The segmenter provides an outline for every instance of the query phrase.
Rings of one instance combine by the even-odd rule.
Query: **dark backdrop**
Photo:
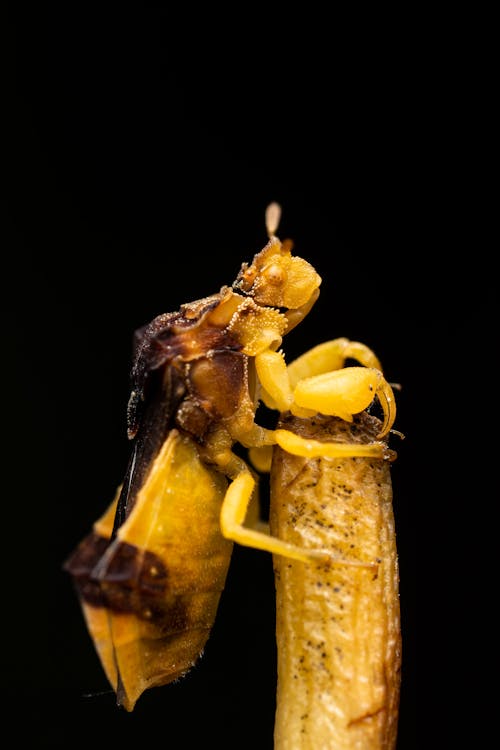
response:
[[[296,252],[314,264],[323,279],[320,299],[308,318],[285,340],[288,360],[324,339],[345,336],[365,342],[381,356],[388,379],[402,383],[396,427],[407,435],[393,469],[394,499],[400,566],[404,653],[398,749],[417,747],[417,642],[421,685],[419,723],[424,738],[446,723],[449,682],[444,645],[451,562],[457,552],[449,540],[457,496],[440,492],[436,472],[450,451],[435,426],[451,403],[437,363],[463,361],[463,342],[471,340],[470,309],[486,319],[492,298],[476,291],[477,256],[470,252],[458,263],[444,223],[432,223],[449,211],[449,187],[461,172],[448,149],[453,140],[442,99],[444,90],[425,67],[428,55],[402,24],[397,34],[385,33],[383,18],[374,29],[342,22],[327,29],[319,17],[289,33],[278,23],[242,36],[251,18],[228,19],[230,33],[173,19],[169,13],[138,6],[132,11],[39,11],[12,13],[8,29],[10,133],[6,155],[12,156],[8,182],[4,281],[12,293],[4,309],[6,347],[4,408],[9,419],[6,450],[6,502],[13,517],[6,526],[5,620],[10,632],[4,648],[4,704],[17,726],[51,748],[89,741],[93,747],[138,743],[171,746],[272,747],[275,684],[274,599],[271,557],[237,546],[211,638],[200,663],[182,682],[144,694],[131,716],[116,707],[85,629],[70,581],[60,569],[63,561],[108,502],[123,474],[128,454],[125,421],[132,331],[157,314],[218,290],[265,243],[264,210],[271,199],[283,204],[280,236],[294,238]],[[460,231],[467,217],[451,211],[449,225]],[[416,574],[423,583],[417,626]]]

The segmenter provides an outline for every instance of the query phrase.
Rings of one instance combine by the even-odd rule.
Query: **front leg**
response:
[[[382,459],[394,460],[396,454],[382,441],[376,441],[367,444],[349,443],[323,442],[311,439],[306,439],[289,430],[277,428],[274,432],[274,439],[277,445],[290,454],[304,457],[309,459],[314,458],[336,458],[367,457]],[[249,449],[249,458],[253,466],[262,473],[270,473],[273,456],[273,446],[260,446]]]
[[[394,423],[396,412],[395,400],[391,387],[377,367],[352,367],[324,372],[300,379],[293,388],[283,356],[278,352],[268,350],[256,356],[255,360],[257,373],[262,386],[276,408],[281,412],[291,411],[294,415],[304,417],[311,416],[318,412],[326,415],[337,416],[347,421],[352,421],[352,415],[367,409],[376,395],[383,409],[384,419],[379,437],[386,435]],[[305,366],[300,366],[300,371],[306,371]],[[271,404],[263,398],[266,404]]]
[[[374,352],[368,347],[360,342],[350,340],[346,338],[338,338],[320,344],[312,348],[286,366],[282,354],[273,351],[267,350],[256,356],[255,361],[259,378],[263,388],[262,399],[269,408],[287,411],[293,400],[292,395],[292,390],[300,380],[317,375],[343,368],[347,359],[357,360],[361,365],[382,371],[381,364]]]
[[[277,445],[290,454],[309,458],[340,458],[363,457],[392,460],[396,457],[394,451],[390,450],[383,441],[375,441],[367,444],[357,443],[347,443],[325,442],[304,438],[287,429],[279,429],[274,432]],[[261,460],[261,465],[264,466],[264,457],[257,456],[257,461]]]
[[[382,437],[388,433],[394,422],[396,415],[396,406],[392,389],[378,369],[363,367],[351,367],[314,376],[300,380],[293,392],[294,402],[300,407],[304,407],[329,416],[337,416],[351,423],[353,415],[365,411],[376,395],[383,410],[384,418],[382,427],[378,437]]]
[[[299,380],[343,368],[347,359],[355,360],[365,367],[374,368],[382,371],[381,363],[373,351],[368,347],[360,342],[350,340],[346,338],[338,338],[320,344],[312,348],[290,363],[287,369],[292,388],[296,386]]]

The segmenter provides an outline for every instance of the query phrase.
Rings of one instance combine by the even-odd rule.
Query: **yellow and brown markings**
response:
[[[115,530],[120,527],[133,507],[137,493],[143,485],[153,461],[158,454],[171,429],[175,427],[188,434],[198,443],[203,443],[213,424],[224,418],[231,417],[242,403],[249,400],[246,361],[239,338],[227,328],[238,303],[245,303],[244,299],[227,288],[218,294],[183,306],[179,312],[160,315],[147,326],[136,333],[136,351],[131,374],[131,393],[127,411],[128,433],[134,443],[116,514]]]
[[[110,522],[113,506],[66,563],[66,568],[73,576],[81,597],[83,609],[108,678],[116,691],[119,703],[130,711],[144,689],[174,680],[190,668],[202,652],[212,626],[229,565],[232,543],[221,536],[218,514],[228,482],[222,474],[202,463],[192,441],[173,428],[152,465],[147,478],[128,517],[112,539]]]
[[[78,591],[83,599],[94,606],[101,606],[117,612],[131,612],[144,619],[160,618],[165,607],[165,597],[168,587],[168,572],[161,559],[156,555],[128,543],[119,542],[114,546],[112,558],[103,577],[99,576],[99,565],[110,545],[110,541],[93,532],[82,541],[67,567],[68,571],[73,575]]]
[[[77,585],[87,624],[105,671],[121,705],[129,711],[146,688],[171,682],[189,669],[201,653],[215,617],[234,541],[306,564],[331,561],[332,550],[291,543],[247,525],[256,489],[255,475],[244,460],[231,449],[238,442],[263,457],[276,442],[284,451],[311,459],[318,455],[339,456],[338,443],[317,443],[287,429],[270,430],[254,422],[259,399],[269,407],[305,418],[319,411],[349,420],[377,397],[385,413],[382,429],[369,445],[343,444],[340,454],[387,459],[386,444],[378,439],[388,433],[396,416],[392,390],[379,371],[376,355],[359,343],[337,338],[305,354],[296,367],[287,368],[281,348],[282,337],[305,317],[318,297],[321,279],[309,262],[291,255],[291,243],[281,243],[273,234],[279,212],[272,205],[267,213],[269,242],[250,264],[245,263],[232,287],[222,287],[219,293],[181,306],[179,311],[160,315],[136,333],[126,427],[133,446],[125,478],[114,502],[65,565]],[[340,369],[350,355],[364,367]],[[341,565],[356,565],[347,553]],[[360,563],[369,570],[373,563]]]
[[[219,517],[228,482],[226,477],[245,465],[230,453],[232,444],[248,430],[254,440],[253,423],[257,400],[257,383],[250,359],[268,346],[278,346],[289,323],[278,309],[261,307],[254,299],[258,285],[240,290],[238,280],[232,288],[225,286],[216,294],[184,305],[176,312],[162,314],[136,332],[127,417],[128,436],[133,442],[127,473],[115,500],[64,565],[76,584],[87,624],[106,673],[122,705],[131,711],[138,697],[146,688],[173,680],[191,667],[203,648],[213,621],[227,572],[233,542],[222,536]],[[253,260],[270,258],[272,276],[280,263],[288,265],[290,252],[274,239]],[[285,271],[273,280],[273,292],[268,297],[269,304],[281,303],[287,276]],[[306,262],[315,284],[318,274]]]
[[[215,324],[210,317],[210,313],[226,307],[233,296],[232,291],[228,290],[208,298],[183,306],[179,312],[160,315],[147,326],[136,334],[136,353],[132,368],[132,387],[128,410],[128,431],[131,438],[136,437],[143,415],[145,406],[151,399],[150,391],[155,387],[155,373],[174,370],[172,377],[177,381],[171,392],[171,418],[175,419],[175,412],[183,398],[197,397],[190,387],[190,370],[193,364],[207,359],[211,361],[216,354],[234,354],[240,351],[242,346],[237,337],[226,328],[231,317],[218,315]],[[210,399],[205,398],[205,405],[210,411]]]

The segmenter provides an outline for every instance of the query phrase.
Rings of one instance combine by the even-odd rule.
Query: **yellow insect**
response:
[[[322,455],[388,456],[384,439],[395,419],[395,405],[391,387],[382,376],[376,356],[362,344],[338,338],[312,350],[287,368],[281,349],[283,336],[305,317],[319,296],[320,277],[308,262],[292,254],[291,242],[281,242],[275,235],[281,210],[273,203],[265,213],[269,241],[250,264],[244,263],[234,283],[213,295],[182,306],[179,311],[160,315],[136,334],[137,346],[132,369],[132,390],[128,407],[128,432],[133,444],[128,471],[113,503],[65,564],[77,587],[88,627],[119,704],[131,711],[144,689],[169,683],[190,669],[200,655],[212,626],[229,564],[232,541],[302,561],[319,560],[336,562],[330,549],[306,549],[245,525],[251,499],[256,497],[256,477],[249,465],[232,450],[236,442],[251,450],[253,461],[262,464],[264,454],[276,443],[290,453],[309,456],[317,455],[318,445],[286,429],[268,430],[254,422],[259,399],[274,408],[303,417],[319,412],[349,420],[378,397],[385,416],[380,435],[368,445],[321,443]],[[345,565],[372,567],[377,563],[367,560],[339,560]],[[355,358],[364,366],[340,369],[347,358]]]

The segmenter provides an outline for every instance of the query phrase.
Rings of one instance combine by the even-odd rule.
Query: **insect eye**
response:
[[[266,268],[263,272],[266,282],[274,286],[278,286],[283,284],[286,278],[286,274],[283,268],[279,264],[273,263]]]

